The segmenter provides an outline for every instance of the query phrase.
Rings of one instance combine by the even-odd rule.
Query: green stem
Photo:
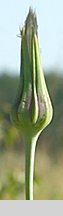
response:
[[[34,138],[30,138],[32,139],[28,138],[26,139],[25,152],[25,186],[26,200],[33,200],[33,180],[34,168],[34,164],[35,150],[37,138],[36,137]]]

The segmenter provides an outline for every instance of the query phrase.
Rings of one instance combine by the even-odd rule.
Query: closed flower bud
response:
[[[19,126],[23,127],[24,131],[29,125],[29,130],[31,129],[35,133],[40,131],[41,132],[50,122],[52,118],[52,107],[51,102],[48,91],[46,85],[44,76],[41,63],[40,56],[40,52],[38,40],[37,27],[37,22],[35,13],[30,9],[24,26],[21,32],[21,57],[20,76],[20,81],[18,93],[15,104],[14,103],[13,110],[13,117],[15,121]]]

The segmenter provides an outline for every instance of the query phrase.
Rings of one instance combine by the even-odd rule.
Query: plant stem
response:
[[[37,140],[35,136],[34,138],[30,138],[32,139],[28,138],[26,139],[25,152],[25,186],[26,200],[33,200],[33,182],[34,168],[34,162],[35,152],[36,142]]]

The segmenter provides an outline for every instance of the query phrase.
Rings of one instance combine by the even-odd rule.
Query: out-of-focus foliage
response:
[[[18,154],[12,151],[5,151],[5,152],[0,154],[0,200],[15,199],[24,199],[24,179],[25,181],[24,176],[24,156],[22,154]]]
[[[11,76],[4,74],[2,75],[0,75],[0,103],[7,103],[5,102],[10,103],[12,103],[15,97],[17,91],[18,83],[18,77],[16,77],[9,75]]]

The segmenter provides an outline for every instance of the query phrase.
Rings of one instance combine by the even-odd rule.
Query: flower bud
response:
[[[21,32],[21,57],[20,76],[20,80],[18,93],[13,109],[12,114],[13,112],[13,118],[16,123],[23,131],[25,134],[25,130],[27,134],[27,132],[33,133],[34,135],[39,132],[40,133],[50,122],[52,118],[52,107],[51,102],[47,88],[43,72],[41,64],[40,56],[40,52],[38,40],[37,27],[37,21],[35,13],[30,9],[24,26]]]

